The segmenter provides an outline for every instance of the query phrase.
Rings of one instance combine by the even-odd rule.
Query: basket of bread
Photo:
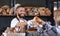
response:
[[[22,23],[17,23],[15,27],[9,28],[7,28],[3,34],[5,36],[25,36],[26,35],[25,30],[25,24],[24,26],[25,23],[26,22]]]
[[[25,36],[25,32],[21,31],[20,27],[16,27],[12,28],[7,28],[3,34],[5,36]]]

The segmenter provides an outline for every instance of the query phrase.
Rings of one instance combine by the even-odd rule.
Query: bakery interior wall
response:
[[[52,11],[53,9],[53,4],[51,0],[13,0],[15,1],[7,0],[0,0],[0,6],[6,5],[5,4],[10,6],[14,6],[15,3],[19,3],[23,5],[21,6],[32,6],[39,7],[37,6],[43,7],[47,7]],[[13,18],[17,16],[0,16],[0,36],[2,32],[8,27],[10,27],[10,23]],[[49,17],[50,16],[46,17],[45,16],[41,17],[41,18],[46,21],[51,21],[51,22],[53,26],[53,17],[52,19],[53,15],[53,14]],[[33,18],[32,16],[30,19],[29,15],[28,17],[24,17],[24,19],[29,20]],[[52,13],[53,13],[54,12],[52,12]]]

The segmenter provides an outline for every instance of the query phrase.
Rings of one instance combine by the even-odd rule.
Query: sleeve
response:
[[[11,23],[10,27],[13,28],[11,27],[15,27],[16,23],[19,22],[17,19],[13,19],[11,22]]]
[[[51,29],[53,26],[47,22],[46,23],[46,27],[47,29]]]

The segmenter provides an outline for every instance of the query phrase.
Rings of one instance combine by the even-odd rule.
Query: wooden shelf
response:
[[[12,16],[12,17],[17,15],[12,14],[14,15],[10,15],[8,14],[4,15],[0,14],[0,16],[5,16],[3,17],[8,16]],[[48,16],[37,16],[40,17],[50,17],[52,15]],[[31,16],[27,15],[29,16],[23,16],[26,17],[34,17],[36,16]]]
[[[0,14],[0,16],[16,16],[14,15],[10,15],[8,14],[4,15]]]

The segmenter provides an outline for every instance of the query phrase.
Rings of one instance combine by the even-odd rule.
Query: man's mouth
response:
[[[18,16],[22,18],[26,15],[23,14],[19,14]]]

